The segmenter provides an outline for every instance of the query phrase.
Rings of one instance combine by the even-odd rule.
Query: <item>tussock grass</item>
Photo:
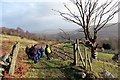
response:
[[[116,79],[118,76],[118,66],[116,65],[111,64],[113,63],[100,61],[95,60],[96,61],[93,61],[92,65],[93,67],[93,71],[97,73],[98,73],[99,76],[103,76],[99,73],[102,72],[104,70],[106,70],[113,74],[113,75]]]

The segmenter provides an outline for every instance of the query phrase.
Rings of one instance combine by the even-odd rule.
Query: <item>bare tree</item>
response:
[[[119,9],[118,10],[119,0],[116,2],[113,1],[115,0],[107,1],[105,2],[100,5],[99,2],[99,0],[71,0],[72,4],[73,3],[77,10],[73,12],[73,10],[69,8],[65,3],[64,6],[68,11],[69,12],[62,12],[58,10],[54,10],[58,12],[60,16],[61,16],[66,20],[70,22],[72,22],[76,24],[81,27],[82,27],[84,34],[85,39],[87,44],[90,48],[91,50],[91,54],[92,58],[96,59],[95,52],[97,46],[96,41],[98,32],[103,28],[104,28],[107,23],[111,20],[113,19],[115,14],[118,13]]]

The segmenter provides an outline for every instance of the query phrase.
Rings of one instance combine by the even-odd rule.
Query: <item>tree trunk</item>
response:
[[[96,51],[97,46],[95,41],[94,44],[91,45],[91,56],[94,60],[95,59],[97,58]]]

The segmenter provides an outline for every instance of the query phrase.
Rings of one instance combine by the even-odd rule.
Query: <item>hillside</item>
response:
[[[19,27],[15,28],[17,29],[13,28],[1,27],[0,26],[1,33],[0,34],[10,35],[14,36],[18,36],[22,38],[32,39],[33,40],[37,40],[37,41],[41,39],[42,39],[40,34],[36,34],[28,31],[25,31]]]
[[[15,36],[6,35],[0,34],[1,41],[0,46],[1,47],[0,50],[1,52],[2,51],[0,54],[1,55],[7,52],[10,53],[13,45],[15,42],[21,42],[19,43],[23,46],[20,47],[25,48],[25,46],[30,45],[38,43],[37,42],[33,40],[28,40],[28,39]],[[2,49],[3,50],[1,50],[1,49]]]
[[[2,30],[2,34],[6,34],[10,35],[19,36],[22,38],[24,38],[24,37],[29,39],[40,40],[62,40],[60,41],[65,40],[60,36],[62,36],[66,37],[64,33],[59,29],[51,29],[45,30],[41,32],[37,32],[33,33],[28,31],[24,31],[24,30],[18,27],[16,29],[4,27],[1,27],[0,29]],[[98,34],[98,38],[118,38],[118,24],[112,25],[113,24],[108,24],[105,26],[109,26],[102,29],[101,30]],[[64,29],[66,30],[62,29],[67,33],[68,33],[71,38],[71,39],[75,40],[76,39],[80,39],[84,37],[84,34],[81,32],[78,31],[82,31],[82,28],[81,28],[76,30]]]
[[[63,50],[59,50],[63,48],[63,46],[65,47],[65,51],[69,56],[73,55],[72,56],[74,55],[70,53],[74,52],[73,51],[71,43],[59,43],[55,44],[56,42],[46,41],[48,42],[43,41],[37,42],[33,40],[29,40],[25,38],[23,39],[19,38],[21,37],[5,35],[0,35],[0,36],[2,39],[1,48],[2,46],[1,50],[3,54],[0,55],[2,55],[6,52],[11,52],[11,49],[13,45],[16,41],[19,42],[20,42],[20,44],[19,49],[20,47],[19,53],[17,59],[16,67],[15,70],[15,74],[12,76],[7,74],[3,77],[8,78],[34,78],[51,79],[64,79],[62,78],[67,79],[74,80],[80,78],[80,72],[83,71],[83,68],[81,68],[81,64],[82,65],[80,61],[79,64],[80,66],[75,66],[73,65],[73,61],[72,59],[68,60],[69,59],[64,56],[63,57],[60,51],[62,51],[63,54],[64,52]],[[34,61],[27,58],[27,56],[25,52],[25,48],[26,46],[30,46],[37,43],[40,45],[41,42],[52,44],[54,44],[54,46],[58,46],[57,47],[52,54],[51,59],[49,62],[46,58],[46,55],[43,59],[42,57],[37,64],[34,64]],[[98,55],[99,60],[93,62],[93,71],[99,75],[97,76],[101,76],[100,72],[104,69],[105,69],[112,73],[116,78],[117,76],[117,71],[119,71],[115,68],[118,68],[116,64],[114,64],[111,60],[111,56],[112,58],[113,54],[109,54],[100,52]],[[60,55],[56,55],[56,52],[58,54]],[[66,47],[68,46],[69,48]],[[53,47],[52,45],[51,47]],[[55,51],[59,51],[57,52]],[[53,51],[53,48],[52,49]],[[103,67],[104,65],[104,68]]]
[[[98,38],[117,38],[118,36],[118,24],[113,25],[111,24],[107,24],[105,28],[101,29],[101,30],[98,34]],[[73,40],[77,39],[80,39],[84,36],[83,33],[82,33],[78,31],[82,31],[82,28],[78,29],[80,30],[66,31],[64,31],[70,35],[71,39],[75,39]],[[53,35],[56,39],[58,39],[62,40],[64,38],[61,38],[61,36],[65,36],[64,32],[63,34],[62,32],[62,31],[58,33]],[[92,31],[92,30],[91,29],[91,31]]]
[[[103,38],[107,37],[111,37],[116,38],[118,37],[118,31],[119,27],[118,29],[120,22],[118,25],[118,23],[114,25],[110,24],[107,25],[108,27],[101,29],[101,30],[98,35],[100,37],[105,37]]]
[[[5,75],[4,76],[5,78],[9,78],[12,77],[10,78],[14,77],[12,78],[17,77],[22,77],[20,76],[24,77],[23,76],[29,69],[29,65],[25,63],[24,62],[25,57],[26,59],[25,48],[27,46],[29,46],[37,43],[37,42],[33,40],[29,40],[25,38],[22,38],[17,36],[13,36],[0,34],[1,43],[0,44],[0,58],[1,60],[2,56],[6,54],[6,53],[11,54],[13,46],[16,42],[19,42],[20,43],[19,48],[19,52],[17,58],[15,71],[15,75],[13,76],[8,75],[7,72],[4,72]]]

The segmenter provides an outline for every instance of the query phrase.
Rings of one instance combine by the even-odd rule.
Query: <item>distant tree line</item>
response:
[[[97,40],[98,46],[98,48],[104,48],[105,51],[103,52],[112,53],[117,53],[115,52],[119,50],[118,42],[118,38],[110,37],[108,38],[100,38],[102,39],[99,38],[98,42]]]
[[[17,29],[11,28],[2,27],[0,28],[1,32],[0,34],[4,34],[9,35],[18,36],[22,38],[25,38],[35,40],[37,41],[42,40],[51,40],[49,36],[45,35],[38,34],[29,32],[30,31],[25,31],[21,28],[19,27],[15,28]]]

